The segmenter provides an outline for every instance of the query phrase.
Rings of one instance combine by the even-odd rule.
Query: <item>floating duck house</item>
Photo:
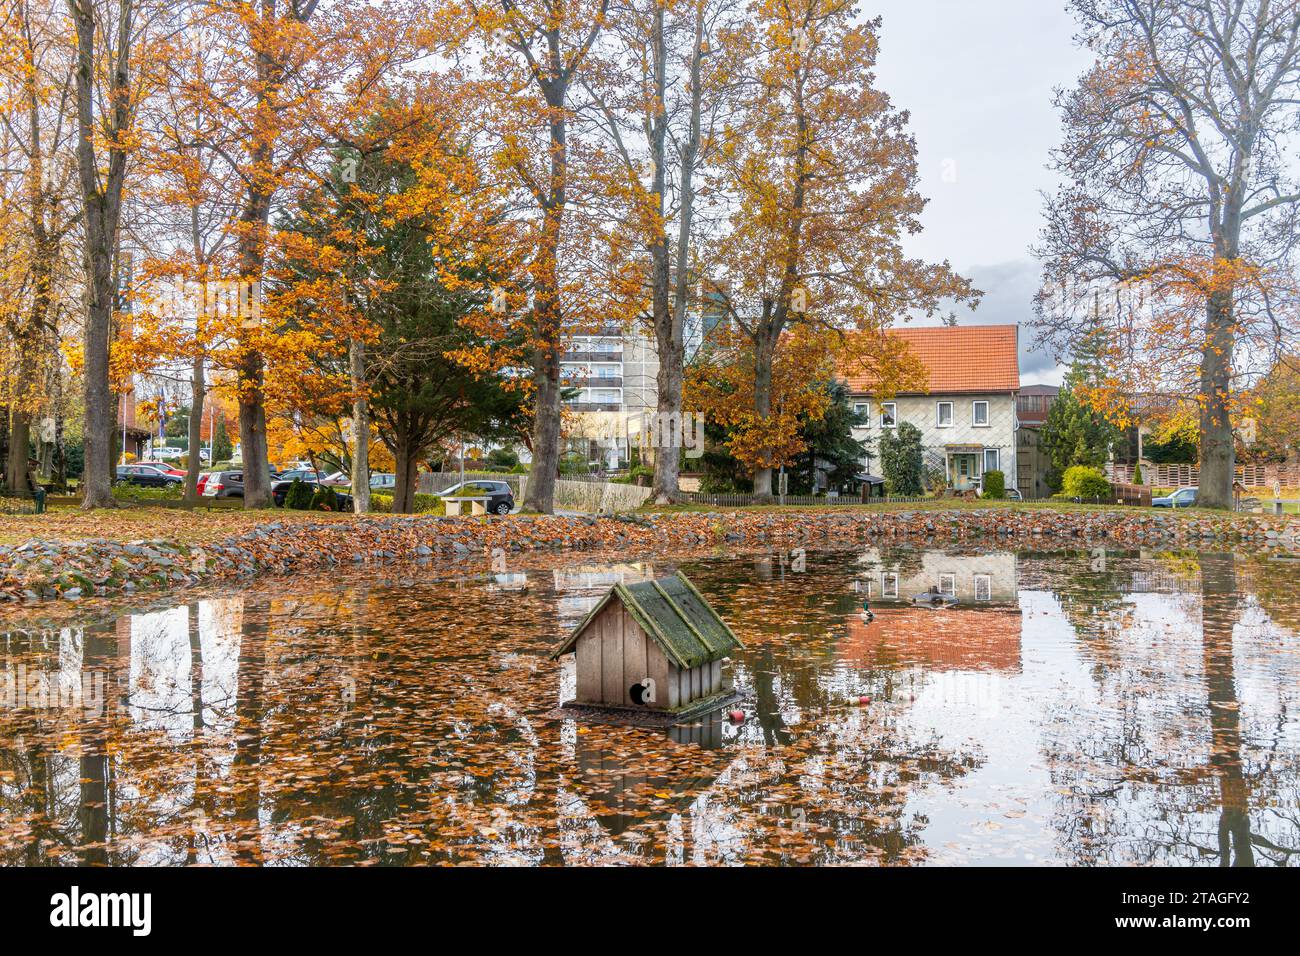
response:
[[[614,586],[552,653],[552,660],[570,652],[576,653],[577,695],[568,706],[623,712],[646,712],[681,718],[697,715],[723,703],[732,693],[724,681],[721,662],[743,644],[685,576],[679,573],[661,579]]]

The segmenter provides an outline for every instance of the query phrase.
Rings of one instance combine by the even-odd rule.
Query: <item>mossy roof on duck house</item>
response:
[[[656,643],[670,660],[679,667],[688,669],[727,657],[733,650],[744,647],[739,639],[683,573],[679,573],[661,579],[614,586],[550,655],[554,659],[574,649],[577,640],[613,599],[617,599],[632,618]]]

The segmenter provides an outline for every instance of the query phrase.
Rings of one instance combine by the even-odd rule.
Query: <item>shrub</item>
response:
[[[285,498],[285,508],[297,510],[307,510],[313,506],[313,494],[311,486],[304,483],[299,478],[295,478],[286,493]]]
[[[339,511],[340,507],[338,496],[332,487],[318,487],[312,495],[310,501],[310,510]]]
[[[999,470],[990,470],[983,473],[983,497],[987,499],[1005,499],[1005,474]]]
[[[920,430],[912,423],[902,422],[894,429],[886,430],[880,440],[880,458],[888,494],[900,496],[920,496],[923,492],[923,456]]]
[[[1096,498],[1101,499],[1109,498],[1112,494],[1111,484],[1099,469],[1088,466],[1078,465],[1067,468],[1062,479],[1062,492],[1068,498],[1092,499]]]
[[[519,464],[519,456],[511,448],[497,448],[488,453],[487,458],[488,466],[492,470],[508,471]]]
[[[431,513],[442,513],[445,508],[440,497],[436,495],[416,493],[413,499],[413,512],[418,514]],[[393,505],[393,496],[388,494],[371,494],[371,511],[378,513],[392,513]]]
[[[1143,476],[1140,463],[1135,463],[1133,473],[1133,477],[1132,481],[1134,485],[1139,485],[1143,483]]]
[[[654,472],[653,468],[639,464],[630,468],[627,473],[610,479],[611,483],[628,484],[637,484],[639,478],[644,478],[653,479]]]
[[[179,484],[170,484],[164,487],[145,487],[125,485],[113,485],[112,492],[114,499],[128,502],[137,501],[174,500],[180,499],[183,495],[183,486]]]

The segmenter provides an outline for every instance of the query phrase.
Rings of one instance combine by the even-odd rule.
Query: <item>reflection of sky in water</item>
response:
[[[124,863],[183,862],[182,843],[201,835],[205,862],[232,863],[252,840],[263,862],[426,862],[444,852],[483,863],[630,862],[1214,863],[1227,813],[1242,799],[1248,831],[1270,848],[1298,846],[1300,637],[1273,618],[1297,619],[1297,594],[1266,567],[1228,568],[1241,593],[1228,601],[1231,628],[1207,622],[1196,556],[954,554],[872,549],[808,553],[806,572],[787,555],[612,563],[558,560],[459,579],[369,583],[359,575],[284,597],[234,595],[138,614],[94,627],[95,646],[122,672],[115,691],[127,705],[104,726],[63,716],[48,770],[54,817],[76,845],[79,752],[109,753],[122,834]],[[730,665],[747,722],[736,727],[714,716],[670,732],[580,725],[551,711],[577,689],[573,657],[549,663],[544,650],[585,615],[610,586],[670,572],[680,566],[709,594],[747,644]],[[0,812],[0,861],[22,853],[33,816],[18,784],[44,772],[20,746],[55,725],[20,712],[0,713]],[[3,674],[21,663],[62,684],[79,679],[90,631],[68,626],[37,646],[7,641]],[[222,795],[234,778],[256,783],[255,813],[238,827]],[[907,599],[943,581],[960,599],[955,609],[917,609]],[[403,828],[399,859],[383,833]],[[539,850],[538,832],[554,828],[553,850]],[[877,613],[872,623],[860,616],[864,597]],[[353,847],[347,828],[371,828]]]

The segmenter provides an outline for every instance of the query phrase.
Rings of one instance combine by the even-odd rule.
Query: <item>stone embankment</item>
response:
[[[123,542],[100,539],[73,541],[31,540],[19,545],[0,547],[0,601],[27,602],[132,593],[246,579],[261,574],[279,574],[409,560],[487,560],[497,547],[508,553],[559,549],[649,551],[717,544],[743,546],[818,544],[849,541],[1002,547],[1165,546],[1262,551],[1300,551],[1300,521],[1293,518],[1187,515],[1139,510],[1064,511],[996,508],[962,511],[902,511],[828,510],[813,512],[672,513],[599,517],[446,518],[430,516],[367,516],[348,521],[292,522],[269,521],[249,531],[201,546],[158,540]]]

